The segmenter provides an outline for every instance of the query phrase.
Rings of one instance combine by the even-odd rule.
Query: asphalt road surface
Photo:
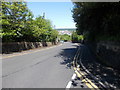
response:
[[[11,57],[7,58],[3,58],[2,63],[2,87],[5,88],[65,88],[68,83],[70,80],[74,72],[72,67],[71,69],[71,63],[76,52],[78,44],[68,42],[64,43],[64,44],[42,50],[37,51],[38,49],[36,51],[36,52],[29,50],[31,51],[27,51],[28,53],[29,54],[25,54]]]

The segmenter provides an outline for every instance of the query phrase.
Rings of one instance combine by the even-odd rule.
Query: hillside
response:
[[[55,30],[59,31],[63,31],[65,30],[72,31],[76,31],[76,29],[74,28],[60,28]]]

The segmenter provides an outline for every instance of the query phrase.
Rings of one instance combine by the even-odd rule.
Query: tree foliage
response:
[[[27,8],[27,4],[24,2],[2,2],[2,13],[1,18],[2,18],[0,22],[1,24],[2,22],[2,33],[0,34],[1,38],[2,36],[3,42],[16,42],[20,41],[18,42],[25,41],[52,41],[56,39],[58,34],[58,32],[57,31],[52,29],[52,25],[50,21],[51,20],[48,20],[41,16],[36,17],[38,18],[33,19],[33,15],[31,11]]]
[[[119,36],[120,34],[120,22],[119,24],[120,20],[120,3],[116,2],[117,3],[113,2],[109,2],[105,3],[101,2],[101,3],[96,2],[92,3],[88,2],[76,2],[75,1],[74,6],[72,13],[73,11],[73,16],[75,23],[76,21],[77,32],[80,34],[84,34],[86,38],[87,39],[93,41],[101,40],[106,39],[108,40],[108,38],[112,40],[113,40],[113,38],[116,40],[120,40]]]
[[[2,2],[2,32],[4,32],[3,35],[3,39],[6,41],[12,41],[15,37],[18,38],[22,36],[22,31],[24,28],[26,22],[29,17],[29,11],[26,6],[26,3],[24,2]]]
[[[72,35],[72,42],[80,42],[84,39],[83,36],[84,35],[78,35],[77,32],[73,32]]]
[[[71,36],[67,34],[63,34],[65,35],[60,35],[60,40],[67,41],[71,41]]]

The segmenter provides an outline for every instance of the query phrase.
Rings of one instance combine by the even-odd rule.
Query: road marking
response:
[[[45,50],[57,47],[57,46],[51,46],[53,47],[48,47],[44,49],[42,49],[35,51],[29,52],[31,51],[25,51],[22,53],[15,55],[6,56],[2,56],[2,59],[11,58],[12,57],[19,56],[27,54],[33,53]],[[59,46],[63,45],[61,44],[59,45],[58,46]],[[37,49],[37,48],[36,47],[36,49]],[[31,50],[32,50],[32,49],[31,48]]]
[[[90,81],[92,80],[90,80],[87,78],[86,77],[87,81],[95,88],[98,88],[95,84]]]
[[[76,70],[75,72],[80,79],[82,79],[82,75],[80,75]]]
[[[66,88],[70,88],[72,84],[72,81],[69,81],[66,87]]]
[[[73,63],[74,68],[73,68],[78,78],[79,77],[80,78],[82,82],[84,82],[87,86],[89,88],[93,90],[95,89],[99,90],[97,86],[89,79],[85,77],[82,77],[86,75],[85,74],[81,72],[79,67],[78,65],[76,69],[75,64],[75,60],[79,57],[76,56],[78,52],[79,48],[78,47],[77,53],[76,53],[74,58]],[[76,64],[77,66],[77,63]]]
[[[72,77],[72,81],[73,80],[76,78],[76,74],[74,73]]]
[[[84,82],[88,87],[89,88],[94,89],[98,89],[99,90],[97,86],[89,79],[87,78],[83,79],[82,75],[83,76],[85,76],[82,72],[78,72],[76,67],[75,69],[74,67],[76,75],[83,81],[81,82]]]
[[[94,89],[89,83],[85,83],[87,86],[89,88],[94,90]]]
[[[66,90],[70,88],[72,84],[72,81],[69,81],[66,87],[67,89]],[[74,73],[72,76],[71,80],[74,80],[76,78],[76,74]]]

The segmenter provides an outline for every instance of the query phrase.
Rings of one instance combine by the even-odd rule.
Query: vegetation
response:
[[[72,39],[71,37],[73,43],[74,42],[82,42],[83,38],[84,40],[83,35],[78,35],[77,32],[73,32],[72,35]]]
[[[60,35],[60,40],[67,41],[71,41],[71,36],[67,34],[63,34],[65,35]]]
[[[1,29],[2,33],[1,31],[0,36],[1,37],[3,42],[15,42],[30,41],[28,42],[33,41],[31,42],[38,41],[44,41],[42,42],[49,41],[55,41],[58,35],[58,32],[57,31],[52,29],[52,25],[50,21],[50,20],[45,19],[44,16],[40,16],[34,19],[33,20],[33,15],[31,11],[27,8],[27,6],[25,2],[2,2],[2,10],[1,14],[2,12],[0,23],[2,23],[2,31]]]
[[[120,33],[120,22],[119,24],[120,20],[120,2],[109,2],[105,3],[101,2],[101,3],[96,2],[92,3],[88,2],[74,2],[73,15],[74,20],[76,23],[77,29],[77,33],[79,34],[83,34],[85,39],[89,41],[98,41],[103,40],[116,41],[120,41],[120,37],[119,39]]]
[[[82,41],[83,39],[83,35],[78,35],[76,31],[74,31],[73,30],[72,35],[65,34],[63,35],[59,35],[60,40],[67,41],[72,41],[73,43],[77,43]]]

